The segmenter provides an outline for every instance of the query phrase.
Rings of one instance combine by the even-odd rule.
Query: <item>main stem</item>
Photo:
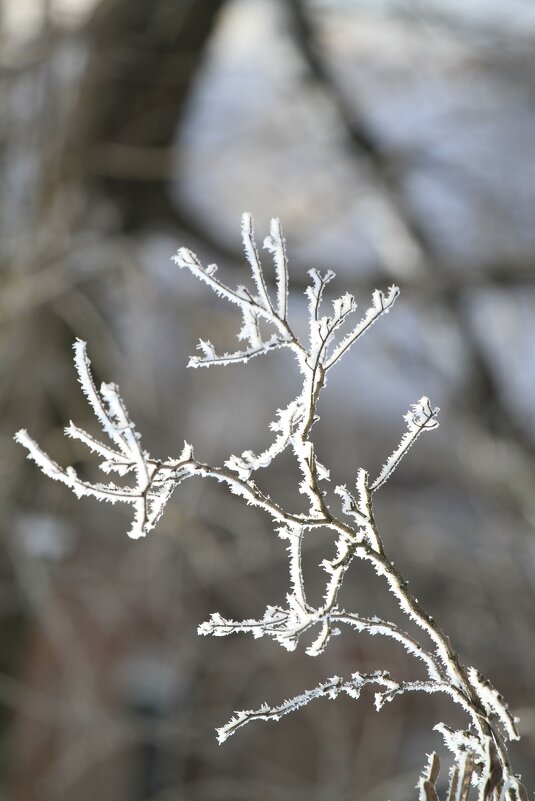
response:
[[[448,637],[407,589],[407,582],[386,554],[373,514],[370,497],[370,511],[369,524],[372,528],[377,550],[359,542],[355,552],[372,563],[378,575],[384,575],[390,590],[397,599],[400,606],[430,638],[434,644],[438,655],[446,671],[448,680],[464,699],[466,711],[470,714],[483,743],[486,737],[490,737],[496,748],[502,768],[509,772],[510,764],[506,747],[502,737],[489,720],[465,669],[454,650]],[[318,353],[313,365],[308,365],[311,372],[310,378],[303,389],[303,396],[306,401],[305,411],[298,435],[302,444],[310,443],[311,453],[315,453],[310,437],[310,432],[315,420],[315,411],[319,395],[325,383],[326,373]],[[312,505],[323,514],[325,524],[353,540],[358,538],[357,532],[334,517],[330,512],[325,502],[324,496],[319,487],[315,458],[308,464],[303,464],[303,460],[296,454],[304,478],[309,480]],[[332,598],[331,608],[336,602],[336,592]],[[308,382],[310,389],[306,392]],[[346,567],[350,566],[348,558]]]

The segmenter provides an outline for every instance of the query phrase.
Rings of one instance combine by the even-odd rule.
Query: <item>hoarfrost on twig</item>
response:
[[[273,440],[259,455],[248,450],[229,457],[221,468],[198,460],[187,442],[178,458],[155,460],[144,449],[115,384],[102,384],[99,390],[94,383],[85,343],[78,339],[74,346],[77,377],[107,440],[100,441],[71,422],[64,431],[100,457],[102,472],[132,479],[134,484],[94,483],[81,479],[72,467],[62,468],[22,429],[15,437],[45,474],[69,487],[79,497],[90,495],[102,501],[126,503],[134,508],[133,522],[128,534],[135,539],[153,529],[175,487],[191,475],[215,479],[241,500],[267,513],[288,550],[290,586],[285,605],[268,605],[261,619],[229,620],[216,613],[198,627],[199,634],[219,636],[242,633],[271,638],[290,651],[296,648],[304,634],[313,630],[314,638],[307,648],[308,655],[320,655],[344,625],[356,632],[393,639],[425,667],[427,678],[399,682],[385,670],[369,674],[354,673],[347,681],[336,676],[282,703],[238,712],[217,732],[220,743],[252,720],[277,720],[318,698],[336,699],[341,693],[356,699],[365,685],[376,685],[376,709],[405,692],[445,693],[467,713],[468,728],[454,731],[441,722],[436,726],[453,756],[448,801],[465,801],[470,781],[478,787],[480,801],[499,796],[502,801],[524,801],[528,798],[518,778],[512,773],[504,740],[518,738],[515,722],[500,694],[473,668],[464,667],[443,632],[409,592],[407,582],[387,555],[373,515],[373,496],[386,483],[421,433],[436,429],[438,411],[424,395],[403,415],[408,428],[372,483],[364,467],[356,470],[355,494],[342,484],[333,489],[341,500],[342,517],[332,511],[328,492],[329,470],[318,460],[311,434],[318,417],[318,402],[329,372],[378,319],[390,311],[400,292],[394,285],[385,293],[375,290],[369,307],[354,323],[358,303],[349,292],[334,299],[326,310],[324,297],[335,273],[312,270],[306,294],[309,314],[308,341],[302,342],[294,331],[288,313],[288,267],[285,241],[279,220],[272,220],[264,245],[273,262],[275,292],[273,299],[255,239],[252,217],[245,213],[242,220],[242,239],[253,285],[232,288],[218,278],[216,265],[203,266],[196,255],[182,247],[173,260],[242,312],[238,338],[245,349],[219,355],[211,341],[201,340],[189,367],[227,366],[248,361],[282,347],[294,354],[303,381],[299,394],[279,411],[270,426]],[[430,647],[390,621],[346,611],[337,605],[341,587],[355,558],[369,561],[405,614],[430,639]],[[287,449],[293,453],[300,473],[299,490],[305,501],[300,510],[286,510],[259,487],[253,477]],[[307,599],[301,561],[303,542],[309,532],[320,527],[332,533],[336,553],[321,563],[327,577],[322,603],[315,608]],[[438,801],[436,786],[439,767],[438,756],[431,754],[417,786],[421,801]]]

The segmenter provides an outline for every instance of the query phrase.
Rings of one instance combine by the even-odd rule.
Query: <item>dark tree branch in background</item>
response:
[[[191,236],[214,253],[222,262],[241,263],[240,249],[230,245],[172,200],[168,190],[175,158],[174,144],[198,70],[202,68],[205,49],[225,0],[209,0],[200,4],[159,0],[149,4],[138,0],[105,0],[99,5],[89,28],[89,63],[80,95],[79,112],[66,149],[71,172],[103,188],[119,204],[124,216],[124,227],[131,230],[158,225]],[[457,275],[440,263],[434,244],[425,227],[409,206],[404,192],[403,178],[414,162],[412,155],[384,149],[378,133],[368,123],[353,99],[348,103],[327,65],[313,23],[301,0],[290,0],[288,5],[293,33],[313,77],[323,89],[334,106],[351,145],[350,152],[359,158],[365,156],[373,170],[373,180],[391,201],[420,257],[421,267],[433,265],[437,274],[429,283],[430,294],[440,293],[444,298],[453,298],[467,286],[524,284],[535,281],[534,261],[525,259],[489,263],[476,270],[458,271]],[[410,280],[395,276],[399,284],[410,289]],[[296,268],[297,276],[307,271]]]
[[[355,98],[349,103],[338,85],[322,49],[313,20],[303,0],[289,0],[288,7],[294,39],[311,76],[334,106],[350,147],[350,155],[358,159],[366,158],[372,171],[373,180],[389,200],[411,239],[418,255],[419,267],[428,271],[432,286],[439,289],[437,298],[450,313],[461,334],[471,365],[471,384],[468,394],[471,407],[478,410],[473,420],[483,420],[490,431],[511,440],[531,459],[535,459],[535,446],[523,428],[512,416],[511,411],[506,403],[486,354],[475,335],[464,295],[465,277],[460,267],[453,269],[442,262],[433,238],[411,207],[403,185],[404,165],[381,146],[380,137],[368,123]],[[494,273],[502,280],[509,275],[509,264],[504,264]],[[482,277],[486,285],[488,276],[482,269]],[[532,263],[527,263],[528,273]]]
[[[379,135],[368,122],[357,98],[353,97],[349,103],[338,85],[325,57],[313,22],[303,0],[289,0],[288,5],[290,20],[290,28],[293,33],[295,41],[312,78],[323,91],[335,109],[348,143],[350,155],[359,159],[366,158],[371,169],[374,182],[392,202],[396,212],[417,249],[423,262],[427,253],[433,249],[433,243],[425,227],[406,201],[403,187],[401,181],[407,165],[399,155],[383,148],[380,142]]]
[[[105,0],[99,4],[88,29],[89,62],[80,95],[79,109],[67,149],[69,173],[91,180],[98,174],[105,192],[117,202],[122,212],[124,229],[132,230],[153,220],[169,216],[166,176],[169,176],[173,143],[188,102],[192,86],[202,64],[204,51],[225,0],[205,0],[201,3],[172,0]],[[125,174],[128,161],[139,180],[133,181]]]

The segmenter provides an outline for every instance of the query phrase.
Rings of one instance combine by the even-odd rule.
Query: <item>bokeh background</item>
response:
[[[333,374],[321,406],[317,437],[320,459],[332,468],[333,483],[352,483],[359,465],[375,473],[401,436],[403,412],[424,393],[441,409],[439,431],[423,438],[375,501],[384,540],[418,597],[448,632],[463,658],[489,676],[521,718],[522,741],[511,749],[517,771],[535,788],[535,9],[531,0],[60,0],[3,0],[0,4],[0,528],[0,800],[7,801],[410,801],[426,753],[441,746],[434,722],[459,722],[449,703],[437,697],[400,698],[377,715],[370,693],[359,700],[320,701],[276,724],[252,724],[219,748],[213,732],[234,710],[279,701],[334,674],[387,667],[400,676],[417,669],[393,643],[345,632],[317,660],[250,637],[198,638],[195,629],[213,610],[237,619],[262,614],[266,604],[281,603],[288,585],[285,551],[266,520],[206,481],[182,485],[156,531],[146,541],[128,542],[126,513],[85,499],[81,502],[41,475],[11,438],[24,425],[59,462],[94,471],[94,461],[61,433],[70,418],[98,433],[75,379],[71,347],[76,336],[86,339],[98,379],[116,380],[151,454],[177,456],[186,437],[201,459],[220,463],[230,454],[268,442],[267,424],[298,387],[293,362],[283,353],[231,369],[185,372],[199,336],[230,345],[239,326],[234,312],[169,261],[179,245],[188,245],[236,284],[247,275],[240,249],[240,212],[253,212],[261,242],[271,216],[281,217],[289,244],[294,319],[301,325],[308,268],[334,268],[338,277],[333,292],[353,291],[364,308],[373,289],[397,283],[403,292],[395,308]],[[382,584],[357,564],[346,580],[345,607],[396,616]],[[316,536],[307,546],[305,571],[319,594],[319,561],[333,550],[328,538]],[[294,468],[283,460],[265,480],[280,500],[294,498]]]

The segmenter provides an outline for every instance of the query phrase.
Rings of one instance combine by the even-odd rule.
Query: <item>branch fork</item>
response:
[[[308,341],[302,342],[292,328],[288,312],[289,281],[286,247],[279,220],[273,219],[263,246],[272,257],[276,291],[272,297],[255,240],[252,218],[246,213],[242,220],[242,239],[253,285],[233,288],[219,280],[215,264],[204,268],[197,256],[183,247],[174,258],[176,265],[207,285],[217,295],[237,307],[242,317],[237,339],[246,345],[243,349],[218,355],[212,342],[201,340],[189,367],[211,367],[243,363],[276,349],[287,348],[294,354],[303,381],[299,395],[280,410],[269,428],[275,438],[263,452],[230,455],[223,466],[212,466],[197,460],[188,442],[176,459],[156,460],[141,446],[141,439],[129,417],[116,384],[95,385],[85,343],[79,340],[74,344],[76,370],[81,387],[103,431],[105,439],[100,441],[71,422],[64,432],[81,441],[101,459],[100,470],[134,482],[128,485],[84,481],[72,467],[62,468],[43,451],[24,429],[15,437],[45,474],[69,487],[79,497],[89,495],[103,501],[133,506],[133,521],[128,533],[131,538],[143,537],[155,527],[175,487],[193,475],[215,479],[243,501],[264,511],[273,520],[274,528],[288,549],[290,587],[285,606],[269,604],[260,620],[232,621],[215,613],[197,629],[201,635],[225,636],[236,633],[270,637],[288,650],[295,650],[304,634],[314,630],[314,639],[306,650],[310,656],[320,655],[341,628],[394,640],[426,667],[426,679],[400,682],[384,670],[369,674],[353,673],[349,680],[336,676],[278,705],[263,704],[255,710],[240,710],[216,732],[220,743],[253,720],[277,720],[320,697],[334,699],[343,694],[356,699],[365,685],[375,685],[377,710],[406,692],[445,693],[467,713],[467,728],[455,732],[443,724],[436,725],[453,757],[447,801],[466,801],[470,786],[477,788],[477,801],[526,801],[526,792],[510,766],[505,742],[518,738],[516,724],[501,696],[476,669],[463,666],[444,633],[409,592],[407,583],[387,555],[373,515],[373,498],[395,471],[419,436],[438,427],[438,411],[424,395],[404,415],[406,430],[373,481],[363,467],[357,470],[354,491],[341,484],[333,489],[341,502],[341,517],[334,513],[327,492],[330,471],[317,460],[311,433],[318,416],[318,402],[330,372],[361,337],[392,308],[400,292],[396,286],[373,293],[370,306],[359,319],[356,299],[348,292],[333,300],[328,312],[324,314],[324,294],[335,273],[310,270],[311,283],[306,292],[309,314]],[[392,622],[339,608],[339,592],[355,558],[369,561],[404,613],[431,641],[429,648]],[[301,475],[299,487],[305,508],[291,511],[283,508],[256,484],[255,477],[286,449],[293,453]],[[319,526],[333,532],[335,556],[321,563],[327,577],[322,605],[314,608],[307,599],[301,563],[303,541],[309,532]],[[419,801],[438,801],[436,785],[440,764],[436,754],[431,754],[418,782]]]

